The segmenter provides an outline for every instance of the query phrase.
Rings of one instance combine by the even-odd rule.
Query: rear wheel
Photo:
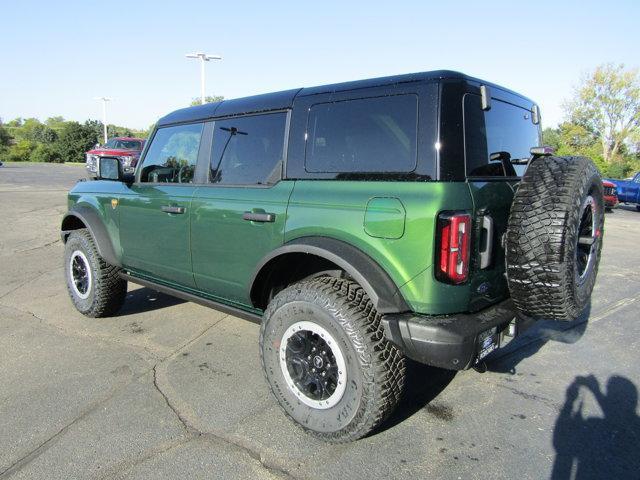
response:
[[[385,339],[379,315],[363,289],[353,281],[330,277],[321,277],[295,284],[279,293],[272,301],[265,312],[260,339],[262,365],[272,392],[287,415],[309,433],[329,442],[347,442],[363,437],[381,423],[391,412],[399,400],[404,383],[405,361],[399,350]]]
[[[77,310],[88,317],[101,317],[113,315],[122,307],[127,291],[127,284],[119,275],[120,269],[105,262],[99,254],[95,245],[93,238],[87,229],[80,229],[71,232],[65,244],[65,256],[64,265],[68,291],[72,301]]]
[[[636,210],[640,212],[640,205],[636,205]]]
[[[508,286],[515,304],[522,313],[530,317],[569,321],[575,319],[587,305],[596,279],[602,244],[604,216],[603,186],[598,170],[590,159],[583,157],[556,157],[550,156],[536,159],[530,164],[515,194],[508,222],[506,250]]]

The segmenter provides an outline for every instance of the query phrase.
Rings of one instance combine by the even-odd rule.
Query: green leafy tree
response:
[[[46,144],[37,144],[30,154],[30,161],[35,162],[62,163],[63,159],[57,149],[50,145]]]
[[[58,136],[55,130],[44,124],[35,118],[30,118],[25,120],[20,128],[16,129],[16,137],[22,139],[28,140],[35,143],[46,143],[50,144],[56,141]]]
[[[36,146],[31,142],[23,139],[24,140],[19,140],[4,151],[1,156],[2,161],[20,162],[29,161],[31,153]]]
[[[9,146],[10,143],[12,139],[11,135],[10,135],[8,130],[0,123],[0,148]]]
[[[97,142],[98,138],[94,128],[86,123],[84,125],[74,121],[65,122],[61,130],[56,144],[56,149],[62,160],[72,162],[81,162],[85,161],[85,152],[91,149]]]
[[[223,100],[224,100],[224,96],[220,96],[214,95],[216,96],[205,96],[205,103],[212,103],[219,102]],[[189,106],[194,106],[201,105],[201,98],[199,97],[194,97],[191,102]]]
[[[640,138],[640,78],[636,69],[626,70],[623,65],[606,64],[597,67],[593,72],[585,77],[577,88],[572,99],[564,105],[569,122],[582,128],[587,136],[592,134],[601,146],[602,157],[605,164],[610,164],[615,160],[619,161],[618,156],[624,143]]]

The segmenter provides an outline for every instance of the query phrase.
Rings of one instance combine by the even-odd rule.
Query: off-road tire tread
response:
[[[536,159],[530,164],[518,187],[511,207],[506,235],[507,280],[511,296],[517,308],[524,314],[533,318],[570,321],[577,317],[585,306],[575,299],[574,289],[575,276],[573,271],[575,250],[572,240],[576,237],[583,198],[592,189],[594,200],[600,203],[600,212],[604,212],[602,185],[598,170],[590,159],[583,157],[563,157],[549,156]],[[593,287],[598,267],[597,262],[586,287],[589,295]],[[596,262],[600,259],[601,240],[599,240]]]
[[[305,431],[324,441],[332,443],[344,443],[354,441],[367,435],[385,420],[397,405],[403,393],[406,370],[405,358],[399,349],[385,338],[380,315],[362,287],[351,280],[334,277],[319,277],[295,284],[280,292],[272,301],[265,312],[265,319],[269,318],[270,314],[286,303],[299,300],[311,301],[329,311],[351,339],[358,352],[358,358],[365,378],[362,395],[364,407],[348,426],[338,431],[329,433],[317,432],[297,423],[284,409],[286,415]],[[262,345],[267,322],[263,321],[260,333],[260,345]],[[264,359],[260,348],[262,368],[267,374]],[[275,391],[270,385],[272,394],[277,398]]]
[[[85,311],[80,310],[85,316],[97,318],[111,316],[118,312],[124,303],[127,291],[127,282],[120,277],[121,268],[108,264],[99,254],[93,238],[88,229],[79,229],[72,232],[67,240],[67,244],[73,237],[77,237],[83,244],[86,250],[87,256],[95,275],[94,282],[94,299],[89,310]],[[74,304],[74,293],[67,281],[67,288]],[[65,255],[65,268],[67,268],[66,261]]]

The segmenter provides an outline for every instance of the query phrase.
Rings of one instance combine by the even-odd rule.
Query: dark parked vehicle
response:
[[[622,202],[635,205],[636,210],[640,211],[640,171],[631,178],[623,180],[615,179],[604,179],[611,183],[616,187],[617,195],[619,202]]]
[[[123,303],[130,281],[261,323],[259,343],[264,374],[278,403],[290,418],[321,439],[334,442],[352,441],[369,433],[393,411],[403,392],[406,358],[446,369],[480,368],[487,355],[510,341],[536,319],[572,320],[586,308],[596,278],[603,234],[603,183],[593,162],[583,157],[554,157],[549,149],[540,146],[540,112],[534,102],[507,89],[456,72],[437,71],[293,90],[197,106],[173,112],[158,122],[133,175],[123,171],[120,161],[110,157],[99,158],[98,181],[78,183],[69,193],[69,210],[62,220],[66,279],[71,300],[79,311],[90,317],[115,315]]]

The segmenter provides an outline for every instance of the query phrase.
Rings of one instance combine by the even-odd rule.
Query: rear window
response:
[[[416,169],[417,145],[418,99],[415,94],[359,99],[313,105],[310,109],[308,118],[305,168],[306,172],[329,173],[362,173],[411,172]]]
[[[482,111],[480,95],[468,94],[464,96],[464,123],[466,170],[468,177],[507,177],[520,176],[524,173],[525,165],[516,165],[499,160],[491,161],[491,155],[501,152],[508,153],[512,161],[517,160],[526,161],[530,156],[530,149],[539,145],[539,130],[537,125],[533,124],[529,110],[492,98],[490,111]]]
[[[215,121],[210,173],[210,183],[225,185],[261,185],[275,183],[281,176],[281,165],[284,153],[285,131],[287,114],[283,112],[219,120]]]

